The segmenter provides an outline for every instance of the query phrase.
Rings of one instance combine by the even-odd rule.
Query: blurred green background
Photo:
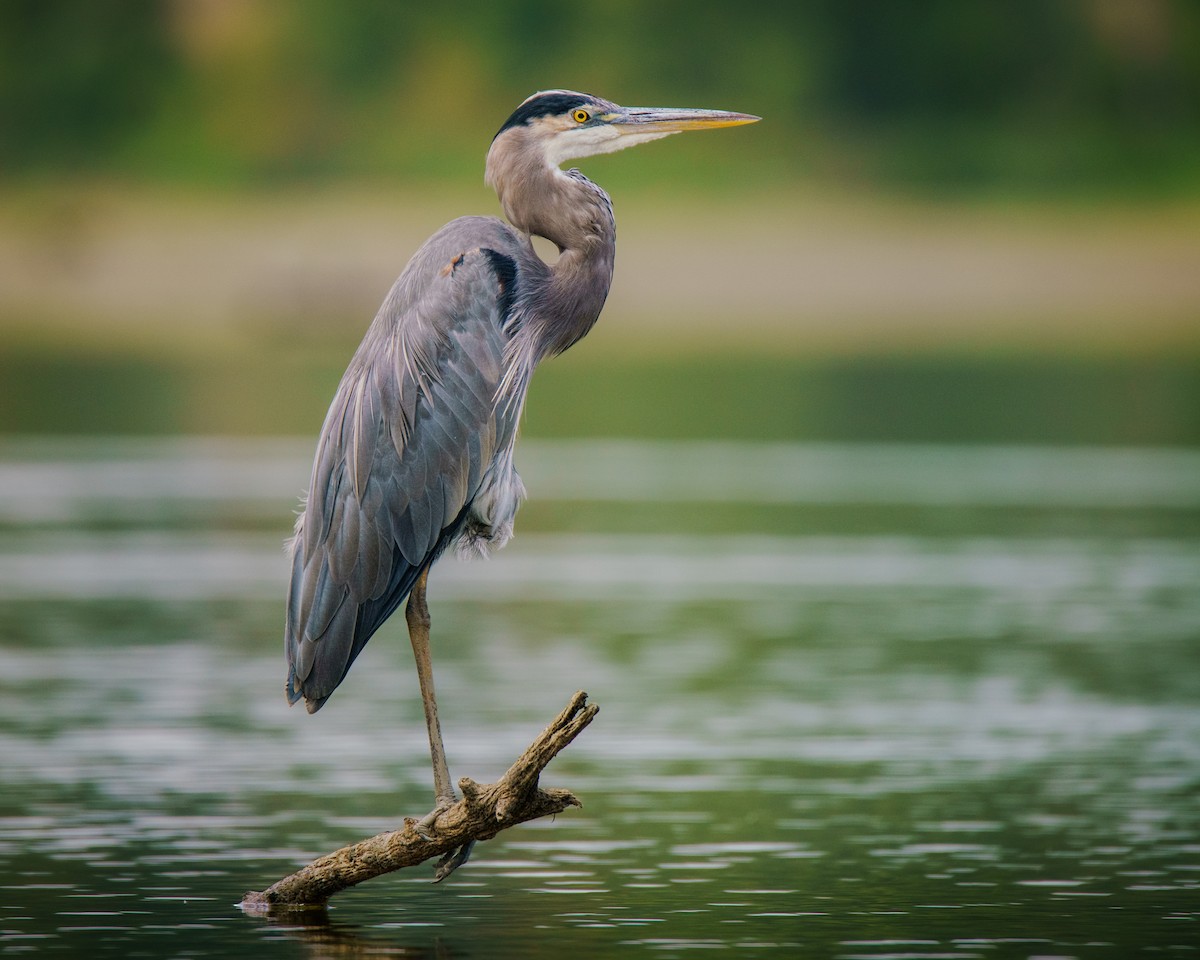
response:
[[[737,956],[894,955],[897,943],[942,956],[1116,956],[1175,955],[1197,913],[1200,802],[1200,3],[1195,0],[523,0],[0,0],[0,876],[0,949],[94,956],[349,956],[357,952],[412,956],[683,956],[723,946]],[[525,96],[555,86],[586,90],[625,104],[722,108],[760,114],[764,121],[579,162],[613,197],[619,232],[615,281],[602,320],[584,341],[535,376],[516,458],[530,491],[513,545],[487,567],[446,563],[432,577],[436,672],[453,772],[486,779],[581,685],[605,706],[600,720],[555,765],[555,782],[580,790],[588,809],[490,843],[462,877],[431,892],[424,873],[348,894],[329,929],[257,926],[231,908],[245,890],[428,804],[425,732],[398,617],[313,723],[285,712],[279,639],[289,562],[281,549],[329,400],[370,319],[413,250],[450,218],[499,210],[482,177],[491,136]]]
[[[533,435],[728,436],[775,439],[1197,444],[1200,429],[1200,6],[1190,0],[957,0],[782,3],[463,1],[447,6],[364,0],[339,4],[261,0],[131,0],[118,4],[10,0],[0,6],[0,431],[10,433],[130,433],[315,434],[341,370],[391,282],[425,236],[457,214],[497,212],[481,174],[489,138],[514,106],[536,89],[569,86],[631,104],[706,106],[760,113],[763,123],[581,163],[613,196],[620,228],[617,276],[605,317],[586,343],[538,373],[525,430]]]

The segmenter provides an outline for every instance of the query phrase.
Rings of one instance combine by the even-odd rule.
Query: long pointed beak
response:
[[[704,109],[630,107],[610,120],[613,129],[623,135],[646,136],[663,136],[674,133],[693,130],[713,129],[747,124],[759,121],[761,117],[742,113]]]

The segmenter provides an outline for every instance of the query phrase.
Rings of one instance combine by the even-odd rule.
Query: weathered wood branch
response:
[[[508,827],[582,805],[572,793],[560,788],[540,789],[537,780],[547,764],[589,724],[600,708],[587,702],[587,694],[580,691],[495,784],[481,785],[467,777],[458,781],[463,798],[438,816],[434,829],[425,837],[416,831],[417,820],[406,817],[402,828],[371,837],[322,857],[293,874],[274,883],[264,891],[247,893],[240,904],[245,911],[266,915],[274,911],[324,906],[330,897],[360,882],[441,856],[446,858],[470,842],[489,839]]]

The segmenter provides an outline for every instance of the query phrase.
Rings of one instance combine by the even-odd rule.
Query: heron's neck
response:
[[[564,172],[542,163],[528,165],[514,176],[497,177],[492,180],[509,221],[524,232],[546,238],[557,245],[561,255],[532,290],[525,289],[525,323],[535,339],[539,358],[560,353],[582,338],[592,328],[604,304],[612,278],[615,249],[615,222],[608,194],[577,171]]]
[[[598,318],[606,299],[613,275],[615,255],[615,222],[609,197],[602,189],[579,175],[580,185],[572,188],[579,194],[574,200],[578,212],[587,214],[585,221],[569,236],[546,236],[559,247],[560,256],[551,267],[550,294],[547,299],[548,309],[552,315],[545,318],[543,347],[547,356],[561,353],[587,334]]]

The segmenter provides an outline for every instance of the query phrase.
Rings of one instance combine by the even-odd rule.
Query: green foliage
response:
[[[122,3],[50,2],[43,0],[11,0],[0,5],[0,169],[31,169],[42,165],[60,169],[87,170],[111,155],[140,124],[148,121],[157,105],[159,90],[179,67],[167,29],[164,5],[156,0],[126,0]]]
[[[1097,0],[924,0],[814,0],[809,3],[597,0],[577,2],[459,0],[450,7],[371,0],[179,4],[153,0],[100,5],[86,0],[15,0],[0,6],[0,159],[10,174],[104,170],[188,182],[253,182],[337,177],[430,179],[475,171],[491,132],[518,101],[536,89],[563,86],[596,91],[621,101],[726,107],[759,112],[773,129],[757,133],[781,159],[759,173],[775,182],[804,176],[929,187],[1063,191],[1114,186],[1164,192],[1194,189],[1200,175],[1200,9],[1190,0],[1146,0],[1120,5]]]

